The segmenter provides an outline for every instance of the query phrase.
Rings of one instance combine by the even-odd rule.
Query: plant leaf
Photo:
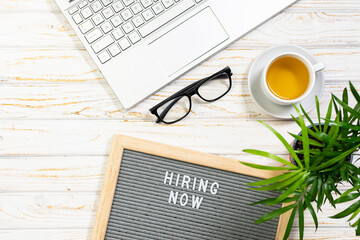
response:
[[[308,139],[310,145],[316,146],[319,147],[324,147],[324,144],[318,142],[312,139]],[[302,136],[297,135],[292,133],[288,133],[297,140],[302,142],[303,140]]]
[[[319,125],[319,129],[320,133],[322,130],[322,126],[320,118],[320,115],[321,117],[320,112],[319,101],[317,96],[315,96],[316,107],[318,120]]]
[[[309,122],[316,132],[319,132],[319,129],[318,128],[314,123],[307,113],[304,109],[302,105],[300,103],[300,107],[303,114]]]
[[[323,205],[324,199],[324,193],[323,180],[321,176],[318,176],[318,188],[317,205],[317,211],[321,210],[321,206]]]
[[[280,133],[279,133],[269,125],[261,121],[258,121],[266,127],[279,139],[289,152],[291,155],[295,160],[300,168],[303,169],[303,166],[300,160],[296,154],[293,149],[287,141],[282,137]]]
[[[314,201],[316,197],[317,189],[317,184],[318,178],[315,178],[313,183],[312,184],[312,185],[308,193],[308,195],[310,199],[310,201]]]
[[[343,193],[340,197],[341,199],[341,197],[345,197],[346,196],[352,192],[357,191],[360,189],[360,185],[358,185],[354,187],[350,189],[349,189]]]
[[[326,134],[329,124],[329,120],[331,119],[332,107],[332,100],[330,100],[328,107],[328,108],[325,121],[324,123],[323,132],[325,132]]]
[[[348,177],[346,173],[346,166],[344,165],[343,164],[340,168],[340,174],[342,178],[342,180],[347,181],[348,181]]]
[[[348,221],[350,221],[354,219],[360,212],[360,208],[356,210],[349,219]]]
[[[285,187],[297,181],[306,173],[304,172],[299,172],[299,173],[292,177],[288,179],[281,182],[280,182],[265,186],[256,188],[251,188],[249,189],[260,191],[268,191],[280,189]]]
[[[332,165],[339,161],[343,159],[355,151],[360,145],[360,144],[358,145],[335,157],[316,167],[310,170],[314,171],[317,171]]]
[[[304,210],[302,200],[300,200],[298,206],[298,213],[299,225],[300,239],[303,240],[304,230]]]
[[[359,104],[360,102],[360,96],[357,92],[351,81],[349,81],[350,89],[354,97]]]
[[[324,190],[325,194],[331,205],[335,208],[335,205],[334,200],[331,194],[331,190],[329,186],[328,182],[327,180],[324,184]]]
[[[356,226],[360,223],[360,219],[359,219],[354,223],[349,225],[352,227],[355,227]]]
[[[345,217],[356,211],[359,207],[360,209],[360,200],[359,200],[343,211],[335,215],[330,217],[330,218],[334,218],[336,219]]]
[[[356,111],[350,107],[345,103],[338,98],[334,95],[332,93],[333,98],[347,111],[352,114],[355,118],[360,119],[360,113]]]
[[[283,238],[283,240],[287,240],[291,232],[291,228],[292,229],[295,216],[296,211],[296,207],[294,207],[290,216],[285,232]]]
[[[282,167],[278,167],[270,166],[261,165],[250,163],[238,161],[241,163],[246,166],[258,169],[267,170],[292,170],[297,168]]]
[[[273,205],[273,202],[277,199],[275,198],[268,198],[263,200],[262,200],[252,203],[247,204],[250,205],[259,205],[257,204]],[[296,201],[300,197],[299,195],[295,195],[295,196],[284,199],[282,203],[288,203]]]
[[[256,220],[254,224],[259,224],[272,219],[277,217],[295,207],[296,207],[297,204],[295,203],[290,205],[289,205],[278,209],[268,213],[264,215],[258,219]]]
[[[349,194],[345,196],[342,197],[341,195],[340,198],[336,199],[335,202],[337,204],[345,202],[351,201],[359,197],[360,195],[360,193],[353,193]]]
[[[304,195],[304,199],[307,207],[310,213],[311,214],[315,224],[316,230],[318,227],[318,221],[317,216],[311,204],[311,203],[308,198]]]
[[[294,176],[300,172],[301,172],[301,170],[297,170],[297,171],[283,173],[283,174],[270,178],[258,181],[257,182],[247,183],[247,185],[252,186],[258,186],[272,184],[278,182],[283,181],[289,178]]]
[[[297,189],[298,188],[303,184],[306,179],[310,174],[309,172],[302,172],[303,174],[301,178],[293,184],[283,193],[279,196],[275,202],[275,203],[279,203],[280,202],[291,194],[293,194]]]
[[[313,163],[312,167],[314,167],[318,165],[327,155],[330,151],[333,146],[334,145],[335,145],[337,137],[338,137],[338,133],[340,128],[339,125],[334,125],[330,128],[329,133],[329,134],[331,137],[330,141],[319,158]],[[338,114],[336,120],[338,124],[339,122],[339,116]]]
[[[276,155],[263,151],[251,149],[246,149],[242,151],[251,154],[260,156],[272,159],[279,162],[289,166],[292,167],[296,168],[297,167],[288,161]]]
[[[296,110],[298,114],[300,122],[301,128],[302,137],[303,141],[302,140],[304,155],[303,153],[305,165],[306,169],[309,169],[309,144],[308,129],[306,125],[303,117],[298,108],[293,104],[293,106]]]

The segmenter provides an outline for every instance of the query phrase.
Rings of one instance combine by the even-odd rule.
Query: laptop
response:
[[[256,27],[295,2],[295,0],[145,0],[55,0],[116,95],[125,109],[129,109],[187,71],[238,39]]]

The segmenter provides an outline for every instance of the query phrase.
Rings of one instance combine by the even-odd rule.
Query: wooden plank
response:
[[[45,11],[60,12],[54,0],[33,0],[30,2],[26,0],[19,0],[15,1],[11,0],[2,0],[0,3],[0,8],[2,12],[9,11]],[[360,4],[359,0],[301,0],[289,9],[292,11],[298,10],[303,11],[309,8],[314,9],[312,8],[325,9],[338,9],[353,10],[357,8],[360,9]]]
[[[26,239],[29,240],[43,240],[47,239],[56,240],[81,240],[88,239],[90,236],[91,229],[51,229],[29,230],[23,230],[18,229],[14,230],[0,230],[0,238],[3,240]],[[351,240],[355,239],[354,230],[348,227],[335,227],[327,228],[319,228],[316,233],[310,229],[306,229],[304,240],[311,240],[315,239],[320,240]],[[294,228],[289,240],[294,240],[299,239],[298,234],[298,228]]]
[[[0,188],[2,193],[38,192],[59,192],[66,193],[83,192],[100,193],[103,182],[105,171],[108,161],[108,156],[71,156],[67,157],[4,157],[0,159],[1,163],[0,168]],[[243,161],[272,166],[281,166],[281,164],[270,159],[243,153],[235,155],[223,155],[223,156]],[[339,185],[340,192],[343,192],[349,189],[350,185]],[[279,154],[282,158],[289,159],[289,154]]]
[[[78,84],[36,84],[32,85],[12,84],[3,85],[0,89],[0,110],[1,118],[6,119],[58,119],[66,120],[85,119],[104,120],[108,119],[117,120],[140,121],[153,122],[155,118],[148,109],[178,91],[191,81],[180,81],[172,84],[150,97],[145,101],[128,111],[123,110],[115,95],[107,84],[101,85],[80,83]],[[206,119],[210,118],[223,119],[274,119],[257,107],[248,90],[248,85],[241,80],[235,79],[231,92],[221,99],[212,103],[207,103],[201,100],[196,96],[193,97],[194,104],[189,117],[193,119]],[[348,82],[344,81],[337,81],[337,83],[333,83],[326,85],[323,96],[320,100],[321,111],[325,114],[332,93],[341,98],[343,88],[348,87]],[[311,111],[310,115],[316,118],[316,111]],[[350,105],[353,106],[355,101],[350,97]],[[355,86],[360,89],[360,83],[354,82]]]
[[[19,120],[14,120],[10,121],[4,120],[0,121],[1,142],[0,155],[31,155],[40,156],[44,155],[61,156],[107,155],[109,152],[111,139],[114,133],[126,135],[196,150],[209,153],[222,154],[240,153],[244,148],[260,148],[266,151],[274,151],[278,153],[284,153],[284,148],[266,128],[256,121],[222,120],[206,120],[191,118],[187,118],[180,123],[166,126],[157,124],[152,122],[135,122],[107,120],[83,120],[79,121],[73,120],[66,121],[60,120],[56,121],[46,120],[29,120],[25,121]],[[286,121],[276,121],[270,123],[289,141],[292,139],[290,135],[286,134],[288,131],[296,133],[300,130],[294,123]]]
[[[61,83],[69,84],[76,83],[107,84],[102,75],[88,54],[85,50],[49,50],[27,49],[9,49],[7,50],[0,50],[0,73],[1,71],[0,80],[3,84],[10,84]],[[188,84],[192,81],[208,76],[217,71],[225,66],[230,66],[234,74],[233,78],[235,82],[246,82],[249,69],[254,59],[266,49],[246,48],[238,48],[234,49],[231,47],[222,51],[189,72],[179,79],[187,82],[181,83],[178,81],[174,82],[183,86]],[[357,66],[360,58],[360,52],[359,48],[353,48],[309,48],[308,50],[315,55],[317,59],[326,65],[325,76],[327,82],[352,80],[355,81],[360,81],[360,68]]]
[[[287,154],[286,150],[273,134],[258,122],[250,120],[208,120],[187,118],[179,124],[169,125],[160,125],[150,122],[133,122],[113,120],[59,120],[55,121],[49,120],[14,120],[10,121],[0,120],[0,156],[94,156],[109,155],[111,138],[116,133],[170,145],[182,147],[203,152],[221,155],[239,154],[244,149],[253,148],[280,154]],[[266,121],[271,125],[289,142],[293,139],[287,132],[299,133],[299,128],[295,123],[287,121]]]
[[[327,228],[323,227],[325,228],[319,228],[316,232],[311,228],[306,228],[305,231],[304,236],[304,240],[315,240],[313,239],[320,240],[353,240],[358,238],[355,235],[355,231],[353,228],[347,227],[333,227]],[[299,239],[299,233],[298,228],[293,228],[293,229],[289,238],[291,240]]]
[[[75,229],[72,228],[68,229],[38,229],[36,230],[32,229],[22,230],[24,229],[8,230],[0,230],[0,239],[5,240],[23,239],[30,240],[70,240],[68,239],[75,240],[81,240],[88,239],[90,235],[91,230],[86,228],[82,229]]]
[[[92,229],[94,223],[100,195],[91,193],[66,193],[32,192],[30,193],[0,193],[0,223],[1,221],[0,230],[4,230],[21,229],[25,230],[48,229],[77,229],[81,228]],[[350,228],[345,219],[330,219],[329,217],[343,210],[350,205],[346,204],[340,205],[337,209],[332,209],[327,203],[323,209],[323,213],[318,213],[319,223],[319,228],[326,228],[335,227]],[[314,224],[311,215],[305,211],[304,217],[305,225],[309,232],[315,231]],[[298,226],[296,220],[294,226]],[[264,215],[266,212],[266,208],[264,208]]]
[[[277,44],[295,44],[309,47],[334,46],[350,46],[359,44],[360,15],[355,11],[344,12],[340,11],[335,12],[313,8],[310,3],[306,12],[296,12],[286,11],[267,22],[234,44],[231,48],[236,48],[248,46],[259,47],[266,47]],[[65,18],[61,13],[45,12],[39,14],[36,12],[21,12],[21,18],[11,12],[0,13],[0,27],[4,32],[0,35],[0,43],[2,48],[24,47],[29,48],[71,48],[84,49],[80,41]],[[24,19],[31,19],[31,21],[24,21]]]
[[[99,193],[101,188],[108,156],[85,156],[75,157],[32,157],[28,158],[20,157],[0,158],[0,192],[6,193],[15,192],[61,192],[65,193],[69,192],[88,192]]]

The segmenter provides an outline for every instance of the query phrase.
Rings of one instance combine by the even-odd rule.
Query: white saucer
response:
[[[292,105],[289,106],[279,105],[272,102],[266,98],[261,87],[260,82],[262,72],[266,64],[276,55],[281,52],[293,52],[301,54],[307,58],[310,62],[314,64],[318,62],[313,55],[306,50],[300,47],[291,45],[282,45],[280,46],[276,46],[266,50],[257,57],[254,61],[249,71],[248,76],[248,81],[250,93],[256,103],[262,110],[268,114],[278,118],[287,119],[291,118],[291,115],[297,116],[296,111]],[[320,99],[323,93],[325,81],[323,71],[316,72],[316,81],[313,89],[307,97],[299,103],[296,104],[297,108],[301,104],[306,111],[306,112],[310,112],[316,105],[315,100],[315,95]]]

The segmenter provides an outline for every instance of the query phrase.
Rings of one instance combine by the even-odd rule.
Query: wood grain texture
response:
[[[320,105],[324,111],[331,93],[341,96],[341,91],[350,79],[360,90],[360,0],[301,0],[293,6],[199,66],[130,111],[125,112],[53,0],[0,0],[0,9],[0,107],[0,239],[42,240],[89,239],[94,222],[113,134],[119,133],[172,145],[262,164],[277,165],[273,161],[242,153],[243,148],[258,148],[279,154],[287,159],[287,153],[275,137],[255,120],[264,120],[272,125],[283,134],[289,131],[296,133],[300,130],[290,121],[279,121],[263,113],[255,104],[249,94],[247,83],[247,73],[252,62],[264,49],[277,44],[296,44],[305,47],[320,61],[325,63],[326,89]],[[153,105],[192,82],[215,72],[227,64],[234,72],[234,88],[224,99],[208,105],[196,99],[194,108],[189,117],[178,124],[171,126],[156,125],[148,111]],[[305,215],[305,239],[355,239],[354,231],[342,220],[327,219],[347,206],[342,204],[336,211],[326,205],[319,218],[320,229],[315,234],[310,214]],[[298,239],[298,229],[294,228],[290,239]],[[343,186],[340,191],[345,191],[349,186]]]
[[[0,112],[3,119],[52,120],[50,119],[63,120],[121,120],[136,121],[153,122],[155,117],[148,109],[185,86],[177,82],[160,91],[129,111],[122,110],[121,105],[109,87],[105,85],[101,86],[94,84],[55,84],[51,85],[37,84],[27,86],[15,84],[7,85],[0,88]],[[197,96],[193,96],[193,105],[192,110],[189,116],[192,119],[220,119],[253,119],[272,120],[274,118],[266,114],[255,104],[249,92],[247,83],[242,83],[236,79],[231,91],[224,97],[216,102],[208,103],[203,101]],[[320,100],[321,112],[325,114],[332,94],[341,97],[343,89],[348,86],[348,82],[344,81],[338,81],[338,83],[328,84],[324,91],[323,97]],[[350,105],[354,105],[355,100],[350,97]],[[309,114],[314,117],[317,113],[314,111]]]
[[[24,192],[22,193],[0,193],[0,219],[1,223],[0,230],[0,235],[2,230],[14,230],[18,229],[33,230],[37,229],[45,231],[49,229],[89,229],[89,233],[93,228],[99,204],[100,194],[96,193],[85,193],[77,192],[73,193],[69,192],[65,193],[39,192]],[[341,205],[335,210],[329,204],[325,204],[323,208],[323,213],[318,212],[319,224],[319,228],[334,228],[338,227],[345,228],[349,226],[347,222],[328,218],[345,209],[347,204]],[[306,229],[310,233],[315,231],[313,220],[309,213],[305,211],[304,218],[304,222]],[[293,226],[299,226],[296,219]]]

